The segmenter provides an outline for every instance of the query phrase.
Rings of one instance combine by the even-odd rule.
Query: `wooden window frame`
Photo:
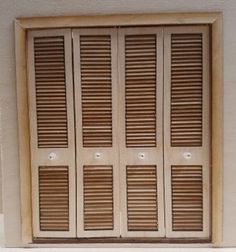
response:
[[[212,224],[211,228],[212,232],[211,246],[217,246],[221,243],[222,237],[222,193],[223,187],[222,183],[223,165],[223,68],[223,47],[222,24],[222,13],[218,12],[210,12],[208,13],[172,13],[150,14],[125,14],[86,16],[56,17],[43,17],[17,18],[15,21],[15,44],[16,66],[17,99],[18,121],[19,148],[20,166],[20,184],[21,206],[22,243],[27,247],[33,242],[32,229],[31,198],[30,140],[29,121],[28,107],[27,86],[27,31],[33,29],[94,27],[103,27],[106,23],[106,27],[123,26],[171,25],[194,25],[205,24],[210,25],[212,42],[211,47],[211,92],[212,100],[211,104],[212,110],[212,138],[211,143],[214,147],[211,152],[212,160],[212,172],[211,176],[212,182]]]

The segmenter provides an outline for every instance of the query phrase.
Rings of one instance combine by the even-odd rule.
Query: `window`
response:
[[[86,29],[68,29],[36,31],[29,31],[28,50],[30,125],[32,159],[33,229],[34,237],[149,237],[209,238],[210,214],[210,151],[209,38],[208,26],[190,27],[154,27]]]
[[[218,215],[213,211],[211,216],[210,166],[217,167],[219,158],[211,148],[211,142],[217,143],[215,132],[219,133],[217,123],[212,128],[210,122],[210,56],[208,26],[168,27],[137,27],[127,28],[118,22],[119,26],[111,28],[86,28],[85,22],[80,24],[84,28],[66,29],[34,30],[28,32],[28,92],[24,84],[24,75],[18,75],[18,108],[27,119],[27,98],[29,102],[30,129],[23,139],[23,130],[28,128],[19,112],[21,152],[26,154],[21,157],[21,165],[23,238],[28,242],[32,239],[30,232],[30,218],[25,218],[27,212],[30,208],[29,189],[24,182],[32,179],[33,235],[35,242],[48,237],[61,238],[81,238],[104,237],[103,242],[113,237],[132,238],[133,241],[146,237],[161,238],[185,238],[208,239],[211,234],[211,218],[213,227],[217,225]],[[220,81],[220,71],[216,74],[217,57],[212,66],[212,101],[216,106],[212,108],[212,123],[218,122],[219,108],[215,99]],[[215,180],[218,167],[212,170],[213,191],[212,196],[214,210],[218,202]],[[33,28],[46,28],[45,23],[29,25],[30,21],[23,19],[20,25]],[[23,49],[17,45],[17,65],[24,64],[18,60],[24,57]],[[22,39],[25,34],[16,26],[17,40]],[[211,34],[217,37],[218,30],[215,23]],[[27,153],[31,153],[31,165],[27,163]],[[215,22],[216,17],[209,15],[209,23]],[[213,240],[217,235],[214,227],[212,230]],[[31,167],[32,174],[29,178],[27,167]],[[213,49],[219,49],[212,39]],[[27,139],[30,139],[31,148],[27,150],[28,146]],[[141,21],[131,25],[143,25]],[[148,21],[152,25],[156,23]],[[26,135],[30,132],[30,138]]]

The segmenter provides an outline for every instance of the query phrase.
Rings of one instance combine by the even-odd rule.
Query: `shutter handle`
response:
[[[189,160],[192,158],[192,154],[189,152],[184,152],[183,155],[184,159]]]
[[[101,159],[102,153],[98,152],[97,151],[94,155],[95,159]]]
[[[52,152],[50,154],[49,152],[48,159],[51,160],[55,160],[57,157],[56,153]]]
[[[143,160],[144,158],[145,160],[145,153],[140,152],[139,154],[138,152],[138,158]]]

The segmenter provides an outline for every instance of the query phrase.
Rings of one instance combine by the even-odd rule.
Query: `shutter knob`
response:
[[[51,160],[55,160],[57,157],[56,153],[52,152],[50,154],[49,152],[48,159]]]
[[[95,159],[100,159],[102,155],[102,153],[98,152],[97,151],[94,155]]]
[[[138,152],[138,158],[143,160],[144,158],[145,160],[145,153],[140,152],[139,154]]]
[[[192,154],[189,152],[184,152],[183,155],[184,159],[189,160],[192,158]]]

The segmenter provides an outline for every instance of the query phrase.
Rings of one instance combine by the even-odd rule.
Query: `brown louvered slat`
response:
[[[69,231],[69,187],[68,166],[39,166],[39,196],[40,230],[42,231]]]
[[[126,147],[156,147],[156,35],[129,35],[125,36],[125,91],[126,113]]]
[[[82,102],[82,120],[83,142],[84,147],[112,147],[112,94],[111,65],[111,39],[110,35],[84,35],[80,37],[80,54],[81,76]]]
[[[84,166],[84,226],[84,230],[113,230],[113,166]]]
[[[171,37],[171,146],[175,147],[188,146],[202,146],[202,81],[202,33],[196,34],[172,34]]]
[[[203,197],[202,166],[171,166],[171,177],[172,199],[172,231],[203,231]]]
[[[157,181],[156,166],[136,166],[132,165],[126,167],[127,191],[127,209],[128,231],[158,231],[158,217],[157,194]]]
[[[35,76],[36,100],[37,125],[38,147],[41,148],[66,148],[68,145],[67,114],[65,73],[64,36],[57,36],[55,37],[42,37],[34,38],[34,54]]]

